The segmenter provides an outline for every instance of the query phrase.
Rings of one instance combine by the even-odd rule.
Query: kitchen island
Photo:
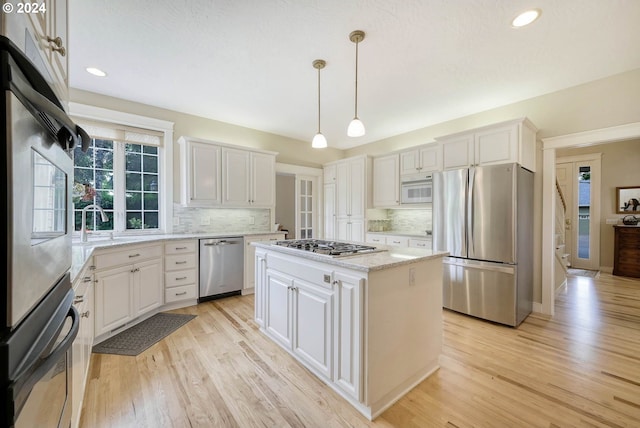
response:
[[[413,248],[377,247],[375,252],[336,257],[262,242],[252,244],[256,247],[255,319],[261,330],[350,403],[371,421],[419,383],[437,370],[442,347],[442,258],[449,253]]]

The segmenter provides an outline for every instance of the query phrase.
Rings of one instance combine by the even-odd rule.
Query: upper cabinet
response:
[[[442,150],[440,145],[436,143],[432,143],[427,145],[417,147],[400,152],[400,174],[404,175],[427,172],[438,171],[442,169]]]
[[[178,141],[181,153],[181,202],[183,206],[198,207],[259,207],[270,208],[275,205],[275,161],[276,153],[263,151],[247,150],[238,147],[190,137],[180,137]]]
[[[222,166],[224,187],[223,188],[223,204],[229,206],[272,207],[275,203],[275,155],[228,148],[222,148],[223,162]]]
[[[378,208],[399,206],[400,202],[400,192],[399,167],[401,155],[397,154],[375,157],[373,160],[373,206]]]
[[[521,118],[488,126],[443,137],[437,138],[438,142],[442,144],[443,162],[443,169],[451,169],[464,168],[472,166],[497,164],[515,162],[530,170],[535,172],[535,153],[537,128],[526,118]]]
[[[27,55],[36,65],[40,69],[42,63],[46,64],[47,73],[41,72],[61,100],[68,101],[68,14],[68,7],[67,0],[47,0],[36,3],[24,3],[26,9],[28,4],[31,8],[38,8],[38,13],[26,13],[29,31],[34,40],[26,41],[25,51]]]

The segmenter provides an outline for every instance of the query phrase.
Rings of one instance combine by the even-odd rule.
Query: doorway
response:
[[[286,230],[286,239],[301,239],[318,238],[321,234],[320,226],[321,220],[320,216],[322,204],[322,195],[318,183],[321,183],[322,173],[321,169],[276,163],[276,196],[275,219],[282,229]]]
[[[600,221],[600,154],[595,154],[567,157],[560,157],[556,159],[556,177],[560,188],[563,193],[567,205],[565,231],[565,243],[569,253],[570,266],[575,269],[600,270]]]

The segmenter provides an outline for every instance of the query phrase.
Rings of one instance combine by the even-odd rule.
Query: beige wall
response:
[[[613,268],[614,233],[612,225],[606,224],[606,219],[621,219],[624,215],[616,214],[616,187],[633,186],[640,186],[640,139],[599,145],[581,148],[563,149],[555,151],[557,157],[598,153],[602,154],[601,168],[602,172],[601,183],[601,199],[600,203],[601,215],[599,219],[593,219],[600,222],[600,265],[602,269]]]
[[[284,229],[289,231],[288,238],[292,239],[296,238],[295,231],[295,195],[296,177],[292,175],[276,174],[276,201],[275,222],[281,225]]]
[[[361,146],[346,151],[345,156],[349,157],[365,153],[375,155],[431,142],[437,137],[520,117],[528,117],[539,130],[538,139],[636,122],[640,119],[640,68],[632,71],[538,97],[428,127]]]

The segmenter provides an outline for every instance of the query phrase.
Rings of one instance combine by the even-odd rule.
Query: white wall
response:
[[[281,225],[283,229],[289,230],[288,239],[292,239],[296,238],[295,231],[295,195],[296,177],[292,175],[276,174],[276,200],[275,221]]]

